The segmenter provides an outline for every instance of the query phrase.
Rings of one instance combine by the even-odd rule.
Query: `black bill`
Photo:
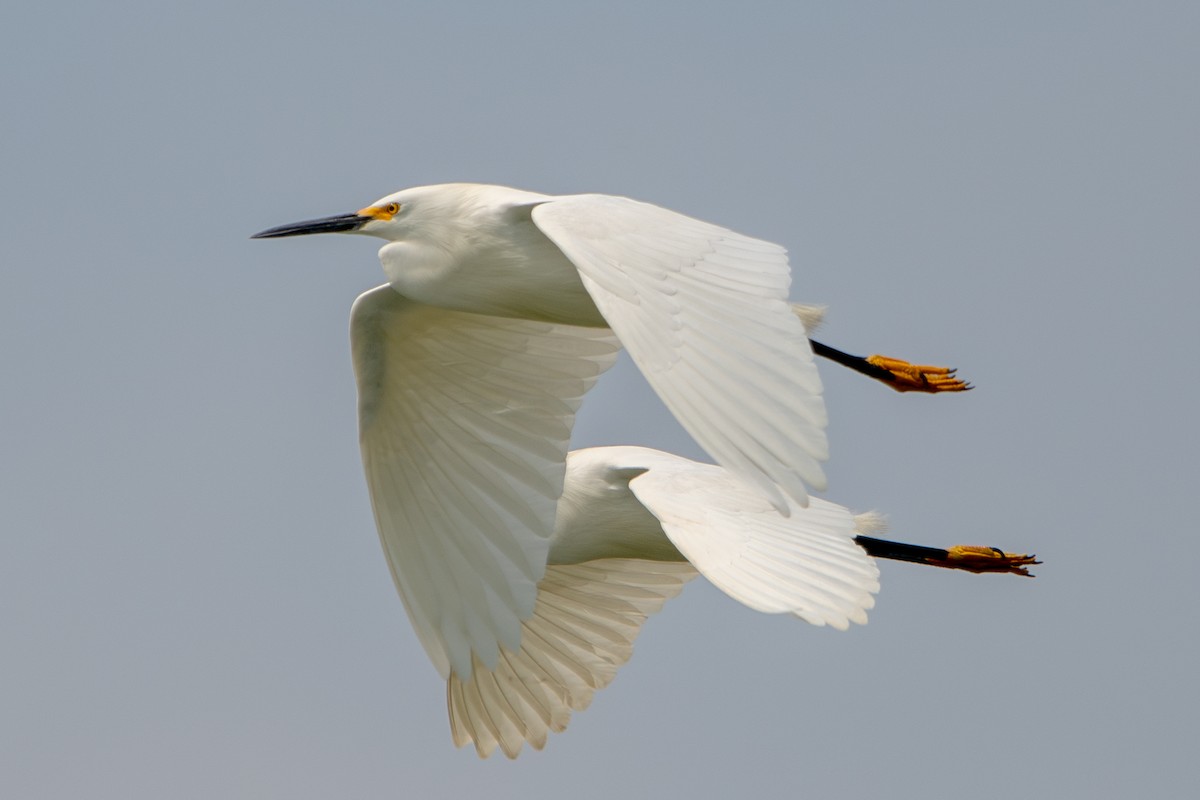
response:
[[[370,220],[370,216],[361,216],[356,213],[350,213],[277,226],[254,234],[251,238],[275,238],[324,233],[335,233],[348,232],[356,230]]]

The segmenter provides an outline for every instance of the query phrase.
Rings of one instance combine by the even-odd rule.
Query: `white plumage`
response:
[[[749,607],[841,628],[864,619],[878,585],[874,562],[853,543],[854,521],[846,509],[808,497],[805,486],[824,486],[819,461],[827,457],[822,389],[804,327],[786,299],[791,277],[783,248],[637,201],[598,195],[552,197],[498,187],[457,184],[404,190],[357,212],[263,231],[262,238],[321,232],[357,232],[386,238],[379,255],[390,283],[361,295],[350,317],[363,462],[380,537],[399,592],[423,646],[446,680],[455,742],[515,756],[525,741],[539,747],[625,663],[642,622],[698,571]],[[724,466],[704,465],[643,448],[597,448],[566,455],[575,413],[587,391],[623,347],[685,428]]]
[[[804,506],[808,487],[823,489],[826,481],[819,463],[828,457],[822,387],[804,327],[787,302],[791,276],[784,248],[655,206],[625,198],[591,194],[556,197],[502,187],[471,184],[449,184],[408,189],[387,196],[355,213],[277,227],[257,235],[260,239],[340,230],[387,239],[378,255],[392,288],[406,298],[438,308],[568,325],[611,328],[653,388],[684,427],[715,459],[755,486],[786,514],[788,497]]]
[[[619,346],[609,331],[443,310],[411,301],[384,285],[362,295],[354,304],[351,317],[351,341],[359,392],[360,439],[364,468],[380,535],[399,591],[425,648],[444,677],[452,668],[462,675],[470,675],[473,651],[487,666],[495,665],[501,643],[515,650],[520,642],[520,622],[533,612],[537,586],[545,565],[564,473],[564,461],[575,412],[585,392],[614,360]]]
[[[730,596],[760,611],[794,614],[804,620],[841,629],[865,621],[879,577],[873,561],[852,541],[856,527],[849,511],[816,498],[783,516],[760,492],[721,468],[638,447],[596,448],[565,454],[573,418],[584,393],[614,359],[619,346],[609,331],[451,311],[414,303],[384,285],[359,297],[352,310],[352,346],[359,385],[361,442],[365,471],[384,551],[415,630],[446,682],[455,742],[473,741],[482,756],[497,748],[514,757],[524,742],[542,746],[548,731],[562,730],[572,710],[583,709],[628,658],[641,623],[699,571]]]
[[[586,709],[595,691],[607,685],[630,656],[642,623],[697,574],[703,575],[729,595],[758,611],[793,614],[811,623],[844,629],[852,622],[863,624],[879,585],[875,562],[852,540],[856,533],[867,531],[874,517],[854,517],[843,507],[813,497],[809,507],[783,517],[767,501],[723,469],[642,447],[602,447],[570,452],[557,522],[533,615],[522,623],[520,648],[505,648],[492,668],[476,658],[469,676],[452,671],[447,682],[452,734],[457,745],[472,743],[484,758],[497,748],[514,758],[526,741],[541,749],[549,731],[563,731],[573,710]]]

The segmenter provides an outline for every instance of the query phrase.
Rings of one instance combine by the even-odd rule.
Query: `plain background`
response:
[[[1195,786],[1198,649],[1196,304],[1200,205],[1200,7],[1193,3],[609,3],[588,10],[562,3],[113,2],[15,3],[0,19],[0,249],[0,793],[13,798],[869,797],[940,798],[1181,796]],[[843,634],[749,611],[699,581],[648,623],[630,665],[544,752],[482,761],[450,744],[442,685],[410,630],[377,544],[359,464],[346,324],[352,298],[383,280],[372,240],[332,236],[269,242],[246,238],[267,226],[356,209],[401,187],[456,180],[499,183],[552,193],[611,192],[647,200],[787,245],[796,269],[794,298],[831,304],[822,339],[845,350],[956,365],[979,388],[967,396],[902,396],[830,364],[823,368],[831,417],[830,499],[890,513],[894,538],[933,544],[984,543],[1041,555],[1036,581],[883,564],[883,588],[869,625]],[[575,443],[640,443],[700,456],[625,363],[585,403]]]

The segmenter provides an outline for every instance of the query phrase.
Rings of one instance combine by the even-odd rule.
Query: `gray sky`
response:
[[[930,798],[1177,796],[1195,783],[1199,592],[1194,574],[1198,372],[1195,339],[1200,203],[1200,7],[1193,3],[947,3],[609,4],[585,13],[554,4],[67,3],[8,8],[1,17],[0,358],[0,786],[7,797],[167,798],[796,796]],[[843,634],[752,612],[698,581],[648,623],[630,664],[545,752],[483,762],[450,744],[442,684],[411,632],[377,543],[359,463],[346,319],[355,295],[383,281],[372,240],[337,237],[262,243],[246,237],[273,224],[352,210],[400,187],[455,180],[495,182],[551,193],[606,191],[650,201],[787,245],[796,268],[794,298],[832,305],[822,339],[843,349],[954,364],[979,388],[967,396],[903,397],[847,372],[823,367],[831,416],[830,500],[890,513],[893,537],[932,544],[971,542],[1037,552],[1045,561],[1034,581],[883,564],[883,587],[869,625]],[[575,443],[640,443],[700,456],[626,364],[609,374],[584,405]]]

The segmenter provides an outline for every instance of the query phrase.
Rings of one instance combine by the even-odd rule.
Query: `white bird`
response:
[[[855,518],[846,508],[813,497],[806,509],[792,504],[790,517],[781,515],[762,495],[721,468],[641,447],[599,447],[571,452],[544,575],[540,581],[533,615],[523,622],[519,649],[503,649],[492,667],[476,656],[469,676],[452,671],[446,684],[452,734],[458,747],[471,741],[484,758],[499,746],[511,759],[527,741],[540,750],[550,731],[562,731],[572,711],[586,708],[595,691],[606,686],[629,657],[643,621],[699,573],[733,598],[760,612],[792,614],[813,624],[845,630],[851,622],[864,624],[879,587],[877,567],[854,539],[856,532],[869,530],[873,517]]]
[[[863,619],[877,585],[874,565],[854,543],[852,515],[840,507],[809,501],[804,485],[823,486],[825,412],[805,330],[786,300],[789,276],[783,248],[632,200],[591,194],[557,198],[498,187],[456,184],[405,190],[351,214],[269,229],[256,239],[324,232],[359,232],[388,239],[379,254],[390,282],[358,297],[351,314],[352,348],[359,391],[360,443],[376,522],[394,579],[419,638],[448,685],[455,739],[514,755],[525,740],[538,746],[623,663],[640,622],[698,569],[751,607],[794,613],[812,622],[842,627]],[[583,452],[574,456],[569,480],[566,455],[574,414],[587,391],[623,345],[683,426],[729,471],[638,448]],[[932,372],[934,386],[951,371]]]
[[[699,573],[734,599],[759,612],[791,614],[811,624],[845,630],[851,622],[865,624],[879,586],[874,556],[979,572],[1009,572],[1028,576],[1027,565],[1039,563],[1031,556],[975,546],[957,546],[944,550],[881,540],[867,536],[883,527],[883,518],[875,512],[855,515],[842,506],[813,497],[807,508],[792,507],[790,516],[781,515],[766,499],[722,468],[642,447],[594,447],[568,453],[566,477],[545,569],[532,616],[523,621],[519,650],[502,649],[494,667],[475,656],[469,676],[451,670],[446,683],[452,738],[459,748],[471,742],[485,759],[498,748],[514,759],[526,742],[541,750],[550,732],[562,732],[574,710],[586,709],[596,691],[608,685],[629,657],[643,623]]]
[[[556,197],[496,186],[448,184],[407,189],[387,196],[354,213],[276,227],[255,235],[259,239],[327,232],[362,233],[388,240],[378,253],[391,287],[406,298],[441,308],[522,319],[612,329],[657,394],[685,428],[712,457],[764,492],[779,510],[786,509],[785,495],[804,506],[808,486],[823,490],[826,481],[819,463],[828,457],[822,388],[804,327],[787,302],[791,274],[783,247],[628,198],[591,194]]]

